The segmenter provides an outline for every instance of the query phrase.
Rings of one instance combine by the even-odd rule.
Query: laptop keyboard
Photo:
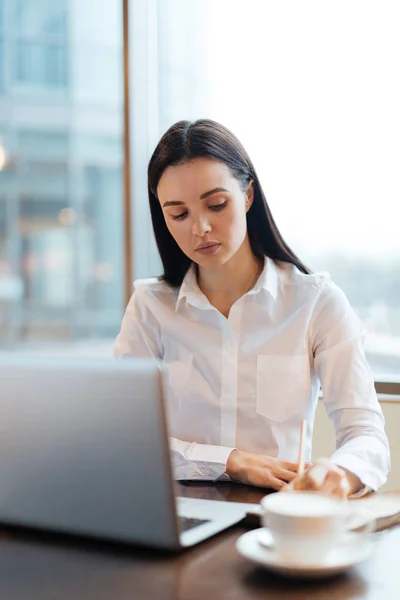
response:
[[[184,532],[189,530],[200,525],[210,522],[210,520],[206,519],[191,518],[182,516],[178,516],[178,525],[180,532]]]

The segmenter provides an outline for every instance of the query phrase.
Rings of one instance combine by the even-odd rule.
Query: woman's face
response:
[[[157,192],[168,229],[182,251],[193,261],[201,267],[218,267],[225,263],[237,252],[247,235],[246,213],[253,202],[253,186],[251,182],[246,192],[242,191],[238,182],[225,164],[208,158],[198,158],[188,163],[167,167],[160,179]]]

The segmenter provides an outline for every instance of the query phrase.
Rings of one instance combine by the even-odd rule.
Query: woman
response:
[[[166,132],[153,152],[148,169],[148,190],[153,227],[164,270],[163,277],[137,281],[114,348],[114,356],[150,356],[165,360],[169,375],[170,387],[168,410],[175,475],[177,479],[229,479],[280,490],[295,479],[301,420],[307,418],[306,460],[310,460],[314,416],[321,382],[326,410],[336,429],[337,449],[330,460],[311,465],[297,485],[335,494],[362,494],[385,483],[390,461],[382,413],[375,394],[373,378],[362,349],[363,328],[343,293],[325,273],[312,274],[285,243],[273,219],[252,162],[240,142],[226,128],[211,120],[179,121]]]

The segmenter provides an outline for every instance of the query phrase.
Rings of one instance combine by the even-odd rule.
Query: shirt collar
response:
[[[185,298],[193,305],[208,310],[211,306],[208,300],[199,287],[197,281],[195,265],[193,263],[189,268],[182,282],[175,306],[175,312],[177,311],[181,300]],[[248,293],[250,295],[257,294],[263,289],[267,291],[276,301],[278,286],[278,276],[277,267],[274,261],[266,256],[264,263],[264,267],[255,285]]]
[[[271,258],[265,257],[264,262],[264,266],[262,271],[256,283],[252,289],[247,294],[256,294],[262,289],[266,290],[270,294],[274,300],[276,300],[278,288],[278,274],[277,267],[275,263]]]
[[[210,308],[211,305],[206,297],[200,289],[197,282],[196,269],[193,263],[189,268],[182,282],[175,306],[175,312],[177,311],[181,300],[185,298],[193,305],[202,308]]]

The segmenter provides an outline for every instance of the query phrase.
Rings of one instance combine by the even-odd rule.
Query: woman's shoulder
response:
[[[329,272],[325,270],[309,273],[304,273],[298,269],[295,265],[288,263],[279,263],[279,266],[284,284],[298,287],[316,297],[321,302],[326,302],[336,304],[348,303],[347,298],[343,291],[332,278]]]
[[[138,289],[145,290],[152,292],[163,291],[169,289],[171,289],[165,281],[160,277],[154,277],[147,278],[141,278],[134,280],[133,284],[134,290]]]
[[[160,277],[152,277],[148,278],[138,279],[133,282],[133,297],[135,297],[137,302],[141,302],[154,301],[163,304],[168,304],[175,303],[180,289],[173,288],[169,285]]]
[[[280,278],[284,284],[288,285],[308,287],[319,288],[331,285],[335,285],[328,271],[322,271],[307,273],[303,273],[295,264],[280,261],[276,261],[279,272]]]

